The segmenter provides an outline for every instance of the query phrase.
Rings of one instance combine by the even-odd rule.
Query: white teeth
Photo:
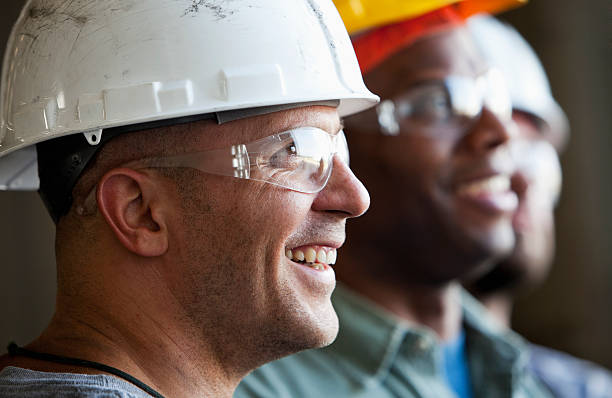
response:
[[[316,259],[316,251],[312,248],[307,248],[304,254],[305,258],[305,261],[310,263],[314,263]]]
[[[337,251],[333,248],[317,248],[318,246],[314,247],[307,247],[297,250],[286,249],[285,252],[286,257],[295,261],[306,262],[309,266],[313,267],[317,264],[321,265],[326,264],[332,265],[335,264],[337,257]]]
[[[500,193],[508,191],[510,188],[511,184],[509,176],[505,175],[499,175],[470,183],[464,184],[458,189],[458,193],[462,194],[475,195],[485,193]]]
[[[334,248],[327,253],[327,264],[332,265],[336,263],[337,256],[337,252]]]
[[[319,251],[317,253],[316,259],[318,263],[327,263],[327,256],[326,252],[322,249],[319,249]]]

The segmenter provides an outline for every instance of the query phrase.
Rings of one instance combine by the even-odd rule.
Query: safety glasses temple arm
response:
[[[244,145],[235,145],[230,148],[225,148],[221,149],[167,156],[141,159],[136,162],[137,167],[141,166],[149,168],[192,168],[207,173],[226,176],[245,178],[249,179],[250,171],[250,161],[249,156]]]

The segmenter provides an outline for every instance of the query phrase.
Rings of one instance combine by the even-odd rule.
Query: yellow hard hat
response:
[[[477,13],[483,12],[494,14],[525,4],[528,0],[333,0],[342,18],[349,33],[352,34],[362,30],[402,20],[413,18],[448,5],[455,4],[460,14],[466,18]]]

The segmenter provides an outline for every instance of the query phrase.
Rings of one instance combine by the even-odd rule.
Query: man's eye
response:
[[[448,96],[444,93],[437,92],[426,96],[420,97],[418,101],[415,101],[413,108],[413,117],[420,120],[427,121],[447,121],[452,115],[451,104]]]
[[[449,120],[453,114],[452,104],[448,93],[446,89],[437,85],[427,85],[416,88],[402,99],[397,105],[397,110],[400,120],[429,124]]]
[[[298,162],[297,150],[295,144],[292,142],[288,143],[273,153],[268,159],[267,166],[272,168],[279,169],[292,169],[297,166]]]

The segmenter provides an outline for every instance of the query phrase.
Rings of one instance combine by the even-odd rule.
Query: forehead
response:
[[[472,76],[477,76],[485,70],[487,66],[477,49],[470,35],[464,27],[457,27],[422,38],[410,46],[395,54],[366,76],[366,80],[370,89],[386,98],[396,95],[408,86],[420,81],[431,79],[441,79],[449,75]]]
[[[337,133],[341,128],[341,122],[336,108],[325,106],[307,106],[238,120],[219,125],[215,123],[206,122],[195,127],[194,131],[197,136],[199,145],[208,148],[219,148],[238,143],[246,143],[297,127],[308,126],[317,127],[332,134]]]

